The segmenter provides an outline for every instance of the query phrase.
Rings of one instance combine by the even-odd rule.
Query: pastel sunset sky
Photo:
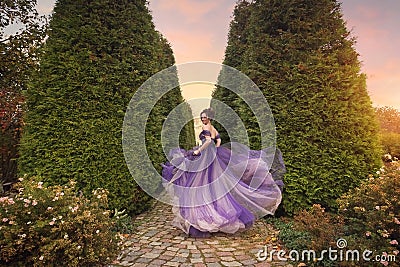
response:
[[[342,0],[343,19],[347,22],[347,27],[357,39],[356,49],[360,55],[359,59],[362,61],[362,71],[367,74],[367,88],[374,106],[390,106],[400,110],[400,30],[400,0]],[[149,7],[152,13],[155,26],[169,41],[174,52],[177,64],[196,61],[207,61],[222,63],[227,40],[228,30],[236,0],[150,0]],[[189,86],[182,87],[183,95],[187,100],[199,98],[210,98],[212,86],[201,86],[203,87]],[[37,0],[39,13],[50,14],[54,5],[54,0]]]

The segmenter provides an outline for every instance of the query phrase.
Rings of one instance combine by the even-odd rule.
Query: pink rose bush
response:
[[[107,194],[106,190],[99,189],[94,191],[91,198],[87,198],[76,193],[74,181],[64,186],[51,186],[47,187],[40,181],[30,178],[15,184],[12,193],[6,196],[0,197],[0,266],[66,266],[101,266],[113,260],[119,252],[118,246],[120,241],[119,235],[111,230],[115,223],[111,217],[108,208]]]

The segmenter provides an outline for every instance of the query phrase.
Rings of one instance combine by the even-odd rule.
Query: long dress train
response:
[[[214,232],[234,233],[250,227],[257,218],[270,214],[274,214],[282,199],[281,193],[283,185],[282,178],[285,172],[285,166],[279,149],[271,148],[260,150],[251,150],[246,146],[239,143],[230,143],[229,148],[224,146],[216,147],[214,141],[197,156],[192,155],[194,150],[172,149],[169,154],[169,162],[163,165],[162,177],[164,187],[173,199],[173,212],[175,216],[172,224],[191,236],[204,237]],[[211,136],[210,132],[203,130],[199,135],[204,144],[205,136]]]

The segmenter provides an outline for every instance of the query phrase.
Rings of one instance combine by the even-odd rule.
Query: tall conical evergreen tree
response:
[[[100,0],[58,0],[50,24],[49,36],[44,47],[44,54],[40,62],[40,69],[35,75],[27,93],[27,109],[26,124],[21,144],[21,157],[19,163],[19,174],[38,175],[48,184],[62,184],[71,179],[76,181],[84,193],[90,193],[93,189],[100,187],[108,189],[111,207],[121,209],[126,208],[130,214],[138,213],[146,208],[150,197],[136,185],[125,163],[122,147],[122,127],[126,108],[134,93],[144,81],[157,72],[174,64],[174,59],[168,43],[155,29],[145,0],[126,0],[122,1]],[[146,126],[147,133],[146,142],[161,132],[162,123],[169,110],[183,101],[179,88],[168,93],[172,100],[166,97],[157,104]],[[151,160],[159,165],[162,161],[162,149],[157,142],[148,142]]]
[[[228,34],[228,43],[226,48],[224,61],[223,64],[234,67],[240,70],[239,66],[240,66],[245,52],[248,47],[248,33],[247,28],[249,24],[248,20],[250,19],[251,9],[251,5],[246,1],[238,1],[233,12],[233,19],[230,24],[230,30]],[[239,107],[235,104],[238,100],[237,95],[232,91],[220,86],[217,86],[212,95],[211,106],[218,110],[218,103],[213,100],[218,100],[227,104],[234,110],[237,112]],[[240,137],[229,135],[222,125],[216,121],[214,123],[220,134],[222,142],[236,141],[240,141]],[[227,84],[233,87],[237,87],[236,81],[230,77],[225,77],[224,69],[223,68],[218,78],[218,83],[221,84],[223,80],[225,85]],[[230,127],[234,128],[234,123],[231,123]],[[233,117],[226,120],[234,121]],[[231,114],[223,114],[223,116],[228,116]]]
[[[380,164],[380,151],[377,136],[378,128],[366,87],[366,76],[360,72],[360,62],[353,46],[355,41],[350,35],[342,18],[340,4],[335,0],[257,0],[249,4],[244,1],[239,2],[235,12],[235,17],[231,25],[224,63],[238,69],[248,75],[261,89],[273,112],[277,131],[277,146],[282,150],[287,167],[287,173],[285,177],[284,207],[289,213],[317,202],[327,207],[335,207],[335,199],[350,188],[357,185]],[[238,112],[245,124],[250,120],[248,115],[243,115],[243,101],[228,99],[227,104],[232,106]],[[212,96],[221,101],[225,101],[224,97],[223,88],[218,88]],[[235,27],[238,20],[243,21],[242,15],[247,16],[246,25],[242,28]],[[241,32],[245,32],[246,38],[242,38]],[[243,42],[238,41],[239,36]]]

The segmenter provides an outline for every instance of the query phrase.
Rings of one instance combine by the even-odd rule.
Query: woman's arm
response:
[[[219,134],[218,131],[214,131],[216,132],[215,141],[216,139],[216,147],[219,147],[221,144],[221,139]]]
[[[212,141],[211,137],[209,137],[207,136],[205,141],[198,149],[193,152],[194,155],[197,155],[209,145]]]
[[[221,144],[221,138],[217,138],[216,141],[216,147],[219,147]]]
[[[197,155],[203,150],[211,143],[212,139],[211,138],[213,137],[209,136],[205,136],[206,140],[204,142],[198,149],[193,152],[194,155]],[[211,127],[210,129],[209,125],[203,125],[203,130],[205,130],[211,132]]]

